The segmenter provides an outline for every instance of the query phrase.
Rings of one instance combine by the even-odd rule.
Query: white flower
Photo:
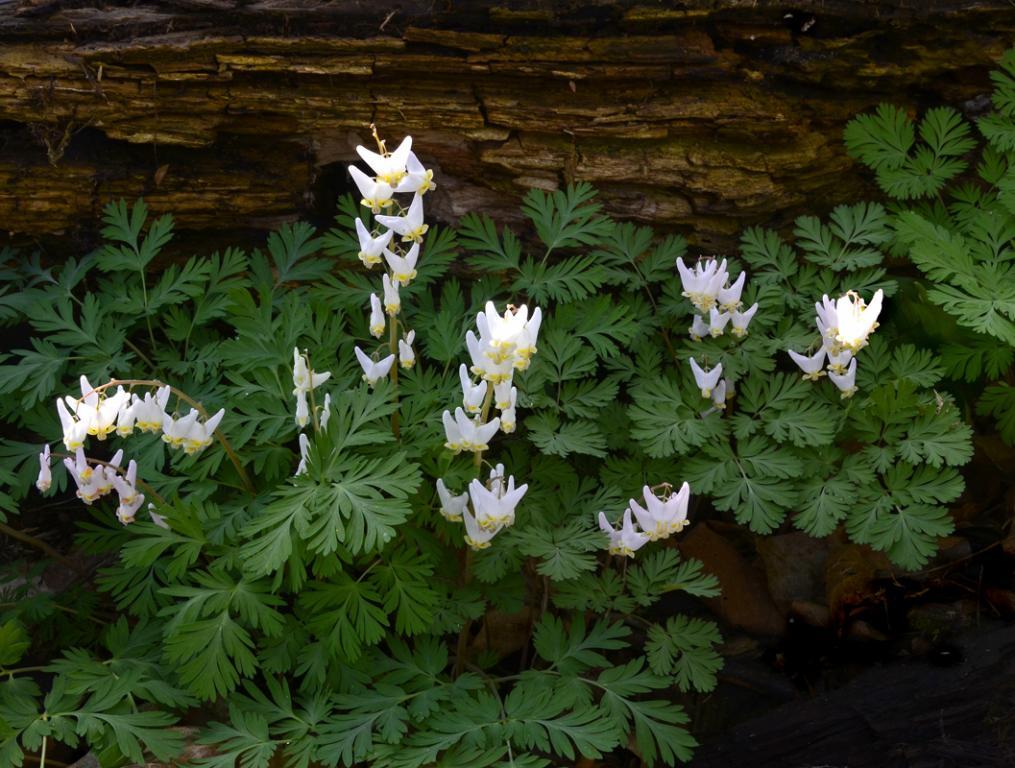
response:
[[[498,400],[497,406],[500,411],[501,428],[504,433],[514,433],[516,425],[517,388],[511,387],[506,404]]]
[[[511,381],[506,381],[494,385],[494,402],[496,407],[500,410],[504,410],[515,405],[517,398],[517,389],[513,386]]]
[[[513,356],[506,356],[492,348],[487,340],[476,337],[473,331],[469,330],[466,334],[466,345],[472,361],[471,372],[494,384],[509,382],[513,378],[514,364]],[[493,357],[499,357],[500,361],[494,361]]]
[[[132,459],[128,465],[125,477],[121,477],[118,472],[112,476],[112,482],[118,492],[119,502],[116,512],[118,520],[124,525],[133,522],[137,511],[143,503],[145,498],[137,489],[137,463]]]
[[[50,446],[46,444],[43,451],[39,455],[40,470],[35,485],[40,492],[46,492],[51,486],[52,480],[50,464],[51,459]]]
[[[105,440],[108,435],[114,431],[117,417],[124,402],[130,400],[130,394],[119,385],[115,394],[109,397],[100,394],[90,385],[86,377],[82,375],[80,381],[82,396],[80,400],[69,396],[64,397],[68,406],[78,420],[85,424],[86,434],[94,436],[99,440]]]
[[[643,487],[643,494],[646,504],[644,508],[633,499],[628,503],[641,528],[650,540],[665,538],[674,533],[680,532],[687,524],[687,511],[690,493],[689,485],[685,481],[677,493],[670,494],[664,499],[658,498],[649,486]]]
[[[322,384],[330,378],[331,372],[316,373],[309,369],[307,357],[299,352],[298,348],[294,348],[294,355],[293,378],[294,388],[293,393],[297,399],[295,421],[301,428],[306,426],[309,420],[309,407],[307,396],[313,389]]]
[[[391,186],[385,182],[373,179],[354,166],[349,166],[348,170],[360,192],[362,196],[361,205],[370,208],[372,213],[377,214],[383,209],[391,206],[393,190]]]
[[[325,396],[320,418],[320,427],[322,430],[326,430],[331,414],[331,396],[328,392]]]
[[[486,395],[488,385],[487,381],[483,380],[477,385],[473,385],[472,381],[468,374],[468,367],[462,363],[459,369],[460,379],[463,395],[463,404],[466,411],[471,414],[479,414]]]
[[[757,311],[759,306],[756,301],[750,308],[743,312],[736,310],[731,311],[731,319],[732,325],[731,334],[737,337],[743,337],[747,335],[747,328]]]
[[[478,416],[471,420],[461,408],[456,408],[453,417],[449,411],[444,411],[442,418],[445,429],[447,441],[444,446],[456,453],[464,451],[484,451],[488,449],[488,442],[498,430],[500,426],[500,418],[495,418],[485,424],[480,421]]]
[[[309,439],[305,433],[300,433],[298,437],[298,441],[300,453],[300,460],[293,476],[299,476],[307,472],[307,464],[309,456],[309,447],[310,449]]]
[[[412,192],[422,196],[428,191],[434,190],[436,186],[433,181],[433,171],[425,168],[413,152],[408,152],[406,166],[407,174],[397,185],[395,192],[400,193]]]
[[[520,370],[526,370],[529,366],[532,355],[538,351],[536,344],[541,323],[541,308],[535,307],[531,317],[525,322],[516,342],[514,367]],[[523,314],[527,314],[527,306],[522,305],[517,311]]]
[[[310,370],[308,365],[306,356],[301,354],[298,348],[294,348],[294,356],[293,381],[295,390],[299,390],[308,393],[325,382],[330,378],[331,373],[326,371],[318,373]]]
[[[838,323],[835,340],[854,354],[867,344],[868,337],[878,326],[877,319],[881,311],[883,299],[883,291],[878,288],[869,307],[857,293],[850,291],[836,301],[835,308]]]
[[[732,312],[741,306],[741,296],[746,278],[746,271],[742,271],[735,282],[731,286],[724,288],[720,288],[717,294],[717,300],[721,309],[728,312]]]
[[[787,350],[789,355],[803,372],[803,378],[815,381],[819,378],[824,375],[823,369],[826,350],[823,345],[811,358],[791,350]]]
[[[361,219],[357,218],[355,224],[360,247],[358,258],[369,269],[382,261],[381,254],[394,236],[394,231],[386,230],[383,234],[374,238]]]
[[[681,278],[683,290],[682,295],[688,298],[699,312],[705,313],[715,306],[719,291],[726,282],[728,277],[725,258],[720,264],[711,258],[703,268],[701,262],[696,264],[693,270],[688,268],[679,256],[676,263]]]
[[[836,303],[830,299],[827,295],[823,295],[821,302],[816,302],[815,305],[816,314],[815,321],[820,334],[824,340],[830,343],[830,346],[837,347],[839,343],[835,340],[838,333],[838,321],[836,309]]]
[[[148,512],[152,522],[157,526],[166,530],[171,530],[170,526],[168,522],[168,518],[155,512],[156,507],[154,503],[149,503],[148,508]]]
[[[857,390],[855,383],[857,364],[855,356],[850,362],[848,369],[844,374],[840,374],[829,371],[829,378],[841,392],[840,398],[845,399],[851,397]]]
[[[527,483],[516,488],[513,476],[507,478],[505,483],[502,474],[499,482],[493,490],[486,488],[479,479],[472,480],[469,486],[469,492],[478,525],[485,530],[498,530],[502,527],[513,525],[515,518],[515,509],[527,490]]]
[[[118,476],[117,470],[120,466],[124,454],[122,449],[119,449],[110,460],[107,466],[100,466],[96,468],[96,472],[99,494],[104,495],[110,492],[114,488],[115,481]]]
[[[474,550],[479,550],[488,548],[493,537],[499,532],[499,528],[488,530],[481,528],[476,520],[466,508],[462,514],[466,531],[464,542]]]
[[[841,375],[846,373],[848,365],[853,357],[853,353],[848,349],[844,348],[834,355],[831,351],[827,351],[828,361],[827,366],[829,371]]]
[[[722,374],[722,365],[720,364],[708,371],[703,370],[692,357],[689,361],[697,386],[700,388],[702,397],[707,398],[711,397],[712,391],[717,385]]]
[[[717,385],[712,392],[712,400],[715,407],[721,410],[725,409],[726,405],[726,401],[728,381],[723,378]]]
[[[630,507],[624,511],[623,525],[618,529],[614,529],[609,523],[604,512],[599,512],[599,524],[602,531],[608,534],[610,540],[609,549],[610,554],[634,557],[634,553],[650,540],[648,535],[643,532],[636,530],[631,519],[632,511]]]
[[[360,146],[355,147],[357,152],[363,160],[374,172],[379,180],[393,187],[397,186],[406,174],[406,166],[411,151],[412,137],[407,135],[398,147],[392,153],[379,154]]]
[[[162,427],[167,403],[171,393],[171,388],[167,384],[157,390],[154,397],[151,392],[146,392],[143,399],[134,396],[132,406],[137,428],[144,432],[158,432]]]
[[[424,216],[422,200],[422,196],[416,195],[404,216],[377,215],[376,219],[379,223],[389,228],[402,236],[402,242],[421,242],[423,237],[428,230],[428,225],[424,223]]]
[[[386,312],[389,316],[394,317],[399,314],[401,306],[398,283],[391,280],[388,274],[382,275],[382,283],[384,299],[384,307]]]
[[[57,408],[62,427],[63,435],[63,442],[68,451],[73,451],[83,447],[84,443],[87,438],[87,423],[73,417],[68,410],[63,398],[58,398],[57,403]]]
[[[443,480],[439,478],[436,482],[436,486],[441,505],[441,514],[450,522],[461,522],[469,500],[469,493],[467,492],[457,495],[453,495],[446,486]]]
[[[94,468],[89,464],[82,448],[78,448],[75,453],[75,459],[65,458],[63,462],[69,473],[75,481],[77,488],[76,494],[84,503],[89,505],[103,495],[102,488],[108,485],[103,468],[98,466]]]
[[[133,433],[136,419],[134,403],[136,402],[136,396],[131,396],[122,402],[116,418],[116,432],[119,437],[128,437]]]
[[[214,431],[222,420],[226,411],[222,408],[205,422],[201,422],[199,411],[192,409],[187,415],[177,419],[167,414],[164,418],[162,439],[172,447],[177,448],[182,447],[186,454],[195,454],[212,444]]]
[[[415,330],[410,330],[403,339],[398,340],[399,356],[399,363],[401,367],[407,369],[413,367],[416,361],[415,354],[412,347],[415,337]]]
[[[374,386],[378,380],[387,376],[395,360],[396,355],[391,354],[376,363],[369,357],[357,346],[354,350],[357,358],[364,372],[363,378],[370,386]]]
[[[695,314],[691,326],[688,330],[691,339],[695,341],[701,341],[704,336],[709,335],[709,325],[707,324],[702,316]]]
[[[709,332],[712,337],[718,337],[723,335],[724,329],[730,318],[730,312],[720,312],[713,306],[709,311]]]
[[[295,421],[300,428],[305,427],[309,421],[309,405],[306,392],[300,388],[293,391],[297,398],[295,414]]]
[[[384,257],[392,273],[393,282],[397,285],[406,286],[418,275],[415,267],[418,260],[420,246],[418,242],[414,242],[407,252],[404,257],[397,254],[385,248],[383,252]]]
[[[371,311],[369,322],[369,333],[376,338],[380,338],[384,335],[386,319],[379,297],[373,292],[370,297]]]

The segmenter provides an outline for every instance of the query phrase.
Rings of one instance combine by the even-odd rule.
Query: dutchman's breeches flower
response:
[[[424,215],[422,197],[416,194],[404,216],[377,215],[376,218],[379,224],[387,227],[400,235],[403,242],[411,242],[420,243],[429,228],[424,221]]]
[[[622,524],[618,529],[614,529],[608,521],[604,512],[599,512],[599,521],[600,529],[609,536],[609,554],[624,556],[633,558],[636,551],[649,542],[650,538],[646,533],[637,530],[632,521],[632,511],[630,507],[625,510]]]
[[[823,369],[826,353],[826,349],[822,346],[813,356],[809,357],[788,349],[787,352],[803,373],[803,378],[814,381],[818,380],[822,376],[826,374]]]
[[[36,482],[36,488],[41,492],[47,491],[51,486],[52,481],[51,468],[51,456],[49,444],[46,444],[43,451],[39,455],[40,470]]]
[[[747,329],[749,324],[758,310],[758,304],[757,302],[748,309],[742,313],[737,310],[731,311],[731,318],[732,326],[731,333],[737,337],[745,337],[748,333]]]
[[[357,146],[356,150],[360,157],[371,169],[375,174],[377,180],[388,185],[393,188],[400,184],[407,173],[407,164],[411,153],[412,137],[406,136],[400,144],[393,152],[380,154],[372,151],[362,146]]]
[[[857,293],[850,291],[836,301],[837,332],[835,336],[836,341],[854,354],[866,345],[868,337],[878,326],[877,319],[881,311],[883,300],[883,291],[878,288],[870,305],[866,305],[862,298]]]
[[[629,506],[643,532],[652,540],[662,539],[679,532],[687,525],[687,514],[690,491],[689,484],[685,482],[677,493],[669,493],[663,498],[659,498],[648,485],[643,488],[643,495],[646,503],[645,507],[640,506],[635,499],[630,499]]]
[[[849,367],[844,374],[840,374],[829,371],[829,378],[841,392],[840,398],[845,399],[851,397],[856,393],[857,389],[855,383],[857,364],[856,357],[850,361]]]
[[[459,495],[454,495],[450,492],[442,479],[438,478],[436,482],[436,486],[441,505],[440,513],[450,522],[461,522],[463,518],[463,514],[467,508],[470,496],[468,492],[463,493]]]
[[[479,526],[485,530],[494,530],[513,525],[515,518],[515,508],[527,491],[528,485],[524,484],[516,489],[513,476],[508,477],[505,482],[502,473],[498,482],[493,483],[493,489],[487,489],[479,479],[472,480],[469,486],[469,493],[476,520]],[[501,472],[503,472],[503,466],[499,465]]]
[[[358,257],[367,269],[372,269],[373,266],[382,262],[382,254],[393,238],[394,232],[390,230],[375,238],[366,227],[362,220],[357,218],[355,223],[360,249]]]
[[[722,365],[720,364],[713,368],[707,371],[703,370],[694,359],[690,357],[689,361],[695,381],[701,392],[702,398],[710,398],[722,375]]]
[[[354,351],[364,373],[362,378],[372,387],[382,378],[387,377],[396,358],[396,354],[391,354],[376,363],[369,357],[357,346]]]

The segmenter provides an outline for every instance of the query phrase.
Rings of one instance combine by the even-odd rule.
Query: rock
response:
[[[705,601],[711,610],[730,625],[759,635],[776,636],[782,635],[785,630],[785,621],[782,613],[773,601],[766,587],[763,571],[745,559],[729,540],[711,528],[707,522],[695,525],[681,541],[679,547],[682,554],[702,561],[705,570],[717,577],[722,588],[722,596]]]

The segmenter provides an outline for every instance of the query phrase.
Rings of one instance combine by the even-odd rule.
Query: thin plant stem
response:
[[[492,383],[488,381],[487,388],[482,407],[480,418],[480,422],[486,423],[488,418],[494,392],[494,388]],[[482,465],[482,460],[483,450],[475,450],[473,462],[475,468],[478,473]]]
[[[84,576],[84,570],[77,564],[62,554],[46,542],[38,538],[11,527],[3,523],[0,523],[0,533],[24,543],[43,552],[50,557],[75,571]]]
[[[455,664],[453,676],[456,678],[460,675],[467,662],[468,637],[471,631],[472,621],[466,617],[458,639]],[[465,551],[463,569],[462,586],[467,585],[471,579],[471,571],[472,549],[468,547]]]
[[[39,764],[40,768],[44,768],[46,761],[46,755],[48,742],[48,738],[45,736],[43,736],[40,755]]]
[[[399,377],[398,342],[398,323],[397,316],[391,316],[389,326],[389,353],[397,356],[392,365],[390,372],[390,380],[393,386],[393,395],[396,407],[392,413],[391,420],[392,433],[396,439],[400,439],[400,421],[399,402],[398,383]]]

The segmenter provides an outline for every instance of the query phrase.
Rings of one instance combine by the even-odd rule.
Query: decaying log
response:
[[[703,746],[688,768],[729,768],[734,765],[755,768],[998,768],[1015,765],[1015,627],[1007,626],[986,631],[977,629],[959,643],[960,663],[940,668],[920,659],[866,671],[842,688],[826,694],[788,704],[745,723],[721,737],[721,743]]]
[[[851,115],[887,99],[916,108],[947,101],[975,116],[988,108],[988,71],[1014,36],[1015,8],[1006,0],[869,1],[865,0],[688,0],[684,2],[545,0],[496,2],[307,0],[0,0],[0,229],[37,236],[94,224],[94,214],[109,197],[146,194],[155,209],[173,211],[182,229],[247,228],[315,213],[314,199],[329,198],[321,182],[345,184],[340,170],[374,121],[388,137],[412,133],[421,156],[438,169],[437,214],[452,219],[474,209],[510,217],[523,190],[586,178],[599,186],[611,212],[684,230],[702,245],[726,245],[745,224],[780,221],[860,195],[867,184],[841,148],[841,129]]]

